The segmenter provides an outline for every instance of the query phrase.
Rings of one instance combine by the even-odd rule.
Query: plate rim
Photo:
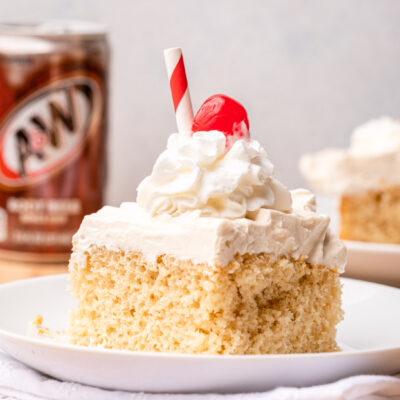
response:
[[[217,361],[252,360],[262,360],[316,358],[325,357],[330,358],[344,357],[358,355],[373,355],[377,353],[400,351],[400,343],[396,346],[380,347],[369,349],[357,349],[345,350],[334,352],[308,353],[272,354],[250,354],[252,355],[240,354],[235,355],[229,354],[204,354],[176,353],[137,351],[75,345],[68,343],[47,340],[11,332],[7,330],[0,328],[0,337],[7,340],[7,338],[16,341],[52,349],[71,351],[75,353],[83,353],[93,355],[99,354],[106,355],[124,357],[133,357],[137,356],[150,358],[154,357],[159,358],[159,357],[173,359],[188,359],[192,358]],[[32,281],[65,280],[67,283],[68,273],[62,274],[54,274],[38,277],[28,278],[0,284],[0,290],[11,287],[20,286]],[[382,287],[386,290],[398,292],[400,288],[393,287],[389,285],[344,277],[340,277],[341,282],[348,281],[369,286],[377,286]],[[0,351],[2,347],[0,344]]]
[[[362,251],[368,253],[376,253],[385,254],[400,255],[400,244],[388,243],[365,242],[361,241],[346,240],[342,239],[345,244],[346,248],[351,251]]]

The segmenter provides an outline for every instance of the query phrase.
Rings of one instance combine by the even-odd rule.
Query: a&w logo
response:
[[[51,84],[35,92],[15,107],[0,128],[0,184],[12,188],[24,187],[39,183],[46,179],[49,175],[71,163],[79,156],[88,135],[94,133],[95,128],[99,126],[101,115],[101,91],[95,80],[88,77],[74,76]]]

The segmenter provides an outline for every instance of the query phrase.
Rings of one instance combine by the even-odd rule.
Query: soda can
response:
[[[79,226],[84,215],[97,211],[102,206],[106,177],[107,103],[108,90],[109,50],[105,28],[99,24],[86,22],[56,21],[36,24],[0,24],[0,257],[24,261],[62,261],[69,258],[72,236]]]

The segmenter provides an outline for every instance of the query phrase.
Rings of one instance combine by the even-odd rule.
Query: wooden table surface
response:
[[[67,272],[67,263],[59,263],[55,264],[47,263],[42,263],[20,262],[6,260],[4,259],[0,259],[0,283],[10,282],[11,281],[46,275],[54,274],[58,274]]]

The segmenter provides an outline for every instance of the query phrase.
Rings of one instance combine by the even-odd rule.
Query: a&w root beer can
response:
[[[84,215],[98,210],[102,205],[106,166],[105,151],[107,128],[107,79],[109,64],[109,51],[104,28],[94,23],[60,22],[26,25],[0,24],[0,256],[13,259],[32,261],[59,261],[67,259],[70,253],[72,236],[78,228]]]

